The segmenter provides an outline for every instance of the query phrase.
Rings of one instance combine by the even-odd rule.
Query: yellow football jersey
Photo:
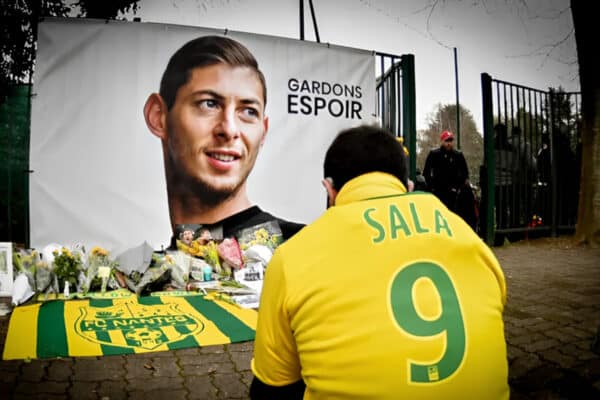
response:
[[[492,252],[460,217],[452,213],[433,195],[426,193],[408,193],[400,181],[388,174],[370,173],[351,180],[338,193],[336,205],[277,249],[267,269],[260,305],[252,370],[259,379],[268,385],[281,386],[303,379],[307,385],[305,399],[509,399],[507,358],[502,316],[506,293],[504,275]]]

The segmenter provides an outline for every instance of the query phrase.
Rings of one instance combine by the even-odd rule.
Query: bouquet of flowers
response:
[[[80,273],[83,271],[83,267],[82,254],[78,251],[73,252],[66,247],[63,247],[59,250],[54,250],[52,253],[54,257],[52,261],[52,271],[55,277],[55,283],[54,288],[58,294],[59,289],[64,287],[71,288],[77,288]]]
[[[36,290],[36,271],[40,265],[42,263],[38,252],[34,250],[20,249],[15,249],[13,252],[13,265],[14,275],[24,274],[26,276],[30,286],[34,290]]]
[[[36,287],[40,287],[44,283],[44,290],[51,284],[51,274],[48,268],[41,260],[39,253],[35,250],[21,249],[15,249],[13,252],[13,270],[15,276],[12,293],[12,304],[17,305],[22,304],[34,295],[36,291]],[[36,275],[46,272],[47,278],[45,282],[37,283]]]
[[[232,276],[232,270],[235,268],[239,269],[243,264],[238,242],[235,237],[227,238],[220,240],[214,239],[208,229],[204,228],[197,228],[196,232],[192,232],[189,228],[183,231],[179,238],[176,242],[178,250],[197,259],[201,259],[207,264],[222,278],[228,278]]]
[[[242,251],[244,262],[252,269],[258,273],[258,279],[262,279],[264,271],[274,251],[283,241],[283,237],[279,226],[276,221],[270,221],[244,230],[239,234],[240,238],[240,246]]]
[[[130,290],[134,291],[138,295],[145,295],[155,291],[161,291],[167,289],[185,289],[187,282],[187,278],[183,273],[181,267],[177,265],[171,255],[159,253],[153,253],[150,265],[146,271],[141,275],[130,276],[125,278],[126,283]]]
[[[251,247],[259,245],[268,247],[272,253],[283,241],[283,237],[278,224],[274,221],[270,221],[253,227],[242,230],[238,235],[240,239],[240,246],[242,251],[245,251]]]
[[[106,249],[96,246],[92,248],[92,249],[86,260],[85,267],[82,277],[81,287],[83,294],[87,294],[90,291],[99,291],[104,293],[108,287],[111,289],[116,289],[120,287],[115,276],[115,269],[118,265],[118,262],[110,259],[109,253]]]

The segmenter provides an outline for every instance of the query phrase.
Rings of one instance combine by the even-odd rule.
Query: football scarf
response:
[[[133,296],[111,299],[56,300],[16,307],[11,316],[3,356],[3,360],[112,355],[153,352],[254,340],[257,315],[256,310],[244,309],[226,302],[206,299],[202,296],[161,296],[137,297]]]

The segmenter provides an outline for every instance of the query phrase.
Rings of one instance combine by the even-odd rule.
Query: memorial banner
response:
[[[206,35],[226,36],[242,43],[254,55],[265,77],[267,90],[266,115],[269,119],[267,134],[247,183],[250,201],[279,218],[308,224],[325,210],[326,196],[321,184],[324,153],[335,135],[342,129],[374,121],[376,91],[375,82],[374,54],[368,51],[283,38],[229,31],[165,24],[79,19],[48,18],[39,23],[36,62],[33,80],[30,155],[30,203],[31,247],[41,248],[49,243],[97,245],[114,252],[147,241],[157,250],[169,244],[171,229],[161,141],[148,130],[143,113],[144,104],[151,93],[158,92],[161,77],[171,55],[189,40]]]

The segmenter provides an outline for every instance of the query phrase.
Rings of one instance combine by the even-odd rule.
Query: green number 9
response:
[[[445,332],[446,340],[445,351],[437,363],[431,364],[424,364],[410,363],[410,370],[409,381],[419,383],[438,382],[451,376],[461,364],[465,351],[465,332],[463,319],[457,295],[452,282],[444,269],[437,265],[429,262],[418,262],[405,267],[394,277],[391,287],[390,294],[391,308],[394,319],[400,328],[409,334],[420,337],[430,337]],[[442,310],[438,318],[434,320],[425,320],[418,313],[413,300],[413,286],[419,278],[428,278],[433,284],[440,295]]]

